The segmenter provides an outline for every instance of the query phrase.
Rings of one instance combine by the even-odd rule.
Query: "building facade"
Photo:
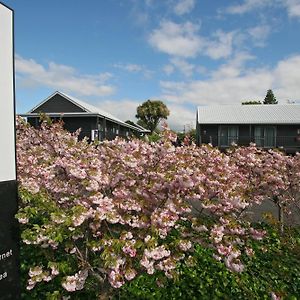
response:
[[[53,120],[62,120],[64,123],[64,128],[72,133],[81,127],[80,138],[88,137],[90,141],[100,140],[98,141],[111,140],[118,136],[125,138],[135,135],[134,136],[140,137],[150,132],[140,126],[135,126],[125,123],[109,113],[106,112],[101,109],[61,92],[57,91],[29,111],[25,114],[21,114],[22,117],[26,117],[28,122],[34,127],[38,127],[40,123],[40,118],[41,114],[45,114]]]
[[[255,143],[257,147],[268,149],[273,148],[278,148],[282,149],[287,153],[294,153],[300,150],[300,105],[296,104],[278,105],[236,105],[208,106],[198,107],[197,114],[197,122],[196,126],[197,136],[197,144],[209,143],[224,150],[234,144],[241,146],[247,146],[251,143]]]

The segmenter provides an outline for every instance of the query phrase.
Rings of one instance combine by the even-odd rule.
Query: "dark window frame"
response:
[[[255,143],[257,147],[268,148],[272,148],[276,147],[277,127],[272,125],[256,125],[254,128],[254,143]],[[272,141],[270,144],[270,137],[266,134],[268,129],[273,129],[273,136],[271,137]],[[258,136],[256,133],[256,129],[257,129],[259,128],[263,129],[263,134],[262,136]],[[258,144],[258,140],[260,141]]]
[[[220,125],[218,128],[218,143],[219,147],[230,147],[233,143],[238,144],[239,136],[239,126],[237,125]],[[229,135],[229,131],[230,129],[234,129],[236,131],[235,134],[236,135]],[[226,136],[224,136],[223,137],[222,132],[226,132]],[[225,143],[223,142],[225,139]]]

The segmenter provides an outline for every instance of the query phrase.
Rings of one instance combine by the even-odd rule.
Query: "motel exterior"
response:
[[[257,147],[266,149],[275,148],[283,149],[287,153],[294,153],[300,150],[300,104],[294,104],[280,105],[278,104],[271,104],[267,105],[231,105],[209,106],[201,106],[197,108],[196,125],[196,141],[198,145],[205,143],[209,143],[224,150],[234,144],[241,146],[247,146],[251,143],[255,143]]]
[[[56,91],[25,114],[21,114],[22,117],[26,117],[28,123],[35,127],[39,127],[41,114],[45,114],[53,120],[62,120],[64,123],[64,128],[72,133],[81,127],[80,138],[88,137],[89,140],[93,141],[97,140],[101,141],[106,140],[112,140],[118,136],[125,138],[132,136],[142,136],[150,132],[148,130],[140,126],[133,126],[122,121],[111,114],[99,108],[85,102],[74,97],[58,91]]]

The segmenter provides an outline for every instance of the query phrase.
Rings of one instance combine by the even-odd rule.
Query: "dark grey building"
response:
[[[197,144],[209,143],[222,149],[230,147],[233,143],[242,146],[248,146],[251,142],[262,148],[281,148],[287,153],[294,153],[300,150],[300,104],[278,105],[233,105],[211,106],[204,106],[198,107],[196,128],[197,138]]]
[[[125,123],[109,113],[106,112],[101,109],[61,92],[57,91],[44,100],[25,114],[21,114],[22,117],[26,117],[28,122],[33,126],[38,127],[41,113],[44,113],[53,120],[57,120],[62,119],[64,123],[64,126],[68,131],[73,132],[80,128],[81,128],[80,138],[87,137],[91,140],[97,140],[102,141],[106,139],[111,140],[118,136],[126,138],[133,135],[136,136],[141,136],[150,132],[141,126],[135,126]]]

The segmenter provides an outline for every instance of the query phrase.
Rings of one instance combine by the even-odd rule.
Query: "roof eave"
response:
[[[269,125],[267,124],[274,125],[288,125],[292,124],[295,125],[300,124],[300,120],[292,121],[282,121],[278,122],[274,121],[268,122],[255,121],[247,122],[200,122],[198,119],[198,124],[203,125],[251,125],[256,124]]]
[[[97,117],[101,117],[106,120],[108,120],[112,122],[134,130],[139,132],[143,133],[147,132],[124,122],[120,122],[102,115],[98,113],[85,112],[71,113],[61,113],[55,112],[48,113],[50,112],[46,113],[45,114],[51,117],[80,117],[84,116]],[[40,117],[41,115],[41,113],[26,113],[24,114],[18,114],[19,116],[24,117]]]

